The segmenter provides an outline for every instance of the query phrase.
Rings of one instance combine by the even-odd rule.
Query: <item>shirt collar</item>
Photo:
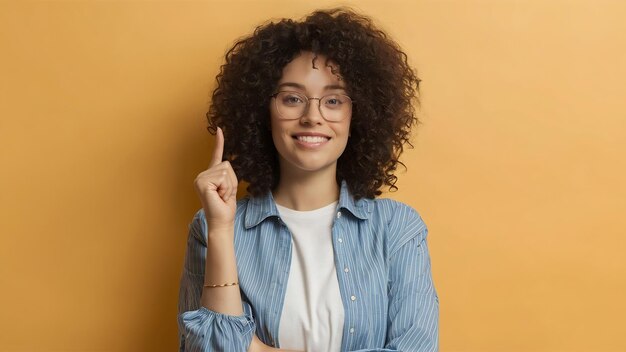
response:
[[[256,226],[269,217],[279,217],[279,213],[271,192],[267,192],[266,195],[258,197],[251,197],[247,204],[245,215],[245,228],[249,229]],[[372,200],[365,198],[360,199],[355,201],[349,191],[346,181],[342,181],[341,185],[338,205],[338,209],[344,209],[348,211],[357,218],[363,220],[368,219],[372,206]]]

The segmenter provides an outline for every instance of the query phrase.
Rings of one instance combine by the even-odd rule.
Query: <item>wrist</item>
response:
[[[207,223],[208,230],[207,234],[208,240],[215,240],[228,238],[232,241],[233,236],[234,232],[234,223],[227,224],[221,223]]]

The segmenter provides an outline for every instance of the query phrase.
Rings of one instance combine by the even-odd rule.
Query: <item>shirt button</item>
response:
[[[338,217],[336,218],[340,218],[342,214],[341,211],[338,211],[336,216]]]
[[[353,301],[356,301],[357,297],[354,295],[353,295],[349,298]]]
[[[341,243],[343,242],[342,238],[338,238],[338,242]]]
[[[353,334],[355,330],[352,326],[349,330],[350,334]]]
[[[349,268],[347,267],[345,267],[344,270],[344,272],[348,273],[349,272]]]

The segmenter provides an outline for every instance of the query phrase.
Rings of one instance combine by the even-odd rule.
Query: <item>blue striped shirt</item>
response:
[[[332,231],[333,249],[345,319],[342,337],[341,351],[438,351],[438,298],[433,285],[430,261],[426,240],[427,228],[416,211],[403,203],[388,199],[361,199],[356,202],[343,181]],[[198,211],[189,227],[188,245],[181,279],[178,310],[180,351],[222,351],[243,352],[247,350],[254,333],[267,345],[279,347],[279,326],[289,273],[291,257],[291,234],[281,219],[272,196],[269,192],[265,197],[247,198],[238,201],[235,222],[235,250],[244,314],[240,316],[231,316],[207,310],[200,302],[204,279],[207,227],[203,210]]]

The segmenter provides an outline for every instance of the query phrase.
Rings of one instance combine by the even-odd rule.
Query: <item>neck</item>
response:
[[[303,211],[318,209],[338,200],[340,188],[336,180],[336,167],[332,167],[327,170],[320,170],[313,172],[299,171],[292,171],[288,172],[281,169],[280,181],[273,193],[274,200],[280,205],[294,210]]]

